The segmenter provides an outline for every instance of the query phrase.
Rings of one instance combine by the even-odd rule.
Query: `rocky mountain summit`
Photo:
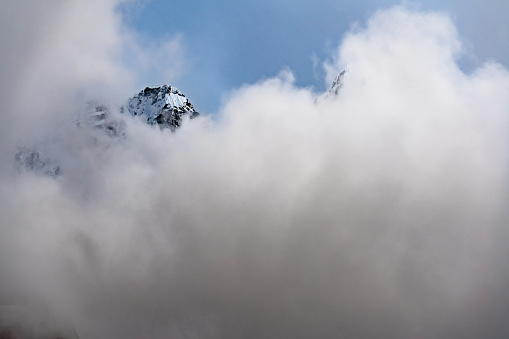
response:
[[[121,109],[121,113],[126,110],[133,116],[144,116],[147,123],[152,125],[156,124],[163,128],[169,128],[172,132],[181,126],[183,118],[187,115],[191,120],[199,115],[185,95],[176,88],[168,85],[164,85],[159,87],[147,87],[136,95],[128,100],[126,108]]]

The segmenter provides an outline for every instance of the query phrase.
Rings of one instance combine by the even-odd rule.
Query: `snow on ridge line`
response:
[[[163,128],[169,128],[173,131],[180,126],[184,115],[189,115],[190,119],[199,115],[185,95],[176,88],[168,85],[163,85],[158,87],[154,86],[147,87],[128,100],[127,109],[132,116],[138,116],[145,115],[147,124],[156,124]]]

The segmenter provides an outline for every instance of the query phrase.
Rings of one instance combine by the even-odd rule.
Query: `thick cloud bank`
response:
[[[35,72],[17,73],[7,66],[2,83],[2,131],[0,191],[0,302],[37,305],[75,328],[82,338],[506,338],[509,334],[509,285],[507,211],[509,72],[501,66],[490,62],[471,74],[464,74],[456,65],[462,47],[451,20],[441,14],[410,12],[400,7],[375,14],[365,26],[349,33],[327,67],[331,80],[343,66],[348,69],[340,96],[315,103],[316,92],[294,86],[292,74],[285,70],[277,77],[241,88],[230,96],[214,121],[201,117],[188,122],[173,135],[125,117],[126,137],[119,142],[100,138],[85,128],[75,128],[70,112],[79,112],[84,96],[118,97],[131,89],[125,86],[132,74],[117,58],[127,38],[112,4],[96,3],[104,12],[101,22],[108,33],[79,32],[90,58],[82,61],[62,54],[73,52],[76,35],[61,34],[70,25],[66,20],[59,26],[39,11],[33,30],[2,38],[11,44],[14,52],[7,56],[12,64],[32,63]],[[23,142],[35,144],[61,165],[62,175],[55,177],[15,171],[12,162],[16,147]],[[77,62],[68,70],[54,73],[62,60]],[[42,43],[39,49],[19,43],[20,39]],[[51,49],[42,37],[55,43],[56,56],[50,59]],[[79,9],[62,7],[66,15]],[[13,9],[20,17],[32,13]]]

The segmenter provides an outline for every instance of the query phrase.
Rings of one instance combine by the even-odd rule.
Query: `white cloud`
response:
[[[27,174],[4,173],[1,178],[0,297],[18,296],[25,300],[44,300],[55,313],[68,316],[82,337],[104,338],[229,337],[342,337],[365,338],[491,337],[509,330],[501,319],[509,307],[505,301],[507,278],[505,268],[506,249],[498,243],[506,235],[507,120],[509,73],[501,65],[487,64],[469,76],[459,71],[455,59],[462,48],[453,25],[441,14],[410,12],[400,7],[377,13],[365,27],[349,34],[339,48],[335,63],[327,66],[331,77],[343,66],[349,67],[343,91],[337,99],[314,104],[315,93],[295,86],[292,73],[284,70],[278,77],[244,87],[232,94],[214,123],[204,116],[188,123],[175,134],[160,132],[135,121],[126,120],[128,136],[124,143],[101,148],[88,141],[87,131],[59,132],[61,126],[45,125],[39,133],[61,147],[62,176],[55,179]],[[110,84],[107,79],[130,79],[133,73],[114,62],[124,39],[111,3],[99,21],[110,23],[104,37],[78,28],[70,42],[59,29],[54,35],[58,60],[68,60],[69,72],[50,72],[49,51],[39,64],[56,84],[69,86],[68,93],[96,94],[88,88],[105,73],[103,92]],[[62,109],[74,104],[54,95],[45,99],[45,107]],[[64,57],[75,45],[81,51],[79,59]],[[490,301],[498,299],[497,314],[490,313]],[[86,54],[97,45],[99,49],[89,60]]]
[[[147,43],[139,44],[132,44],[131,52],[134,57],[134,64],[130,66],[139,71],[141,80],[149,81],[148,85],[158,85],[172,83],[183,75],[187,70],[189,62],[187,58],[185,45],[181,36],[177,35],[171,40],[148,44]]]

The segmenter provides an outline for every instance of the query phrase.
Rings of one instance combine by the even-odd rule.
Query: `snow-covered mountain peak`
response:
[[[173,131],[181,125],[183,117],[188,115],[191,119],[199,115],[185,95],[176,88],[168,85],[153,87],[147,87],[136,95],[129,99],[127,105],[127,111],[133,116],[140,116],[144,115],[148,124],[159,124],[162,128],[166,127]]]
[[[345,75],[346,75],[348,70],[344,69],[336,76],[329,90],[315,100],[315,103],[318,103],[329,98],[333,97],[337,97],[339,94],[344,85]]]
[[[347,71],[346,70],[343,70],[338,74],[334,80],[328,93],[329,96],[334,96],[338,95],[340,91],[344,84],[344,78]]]

